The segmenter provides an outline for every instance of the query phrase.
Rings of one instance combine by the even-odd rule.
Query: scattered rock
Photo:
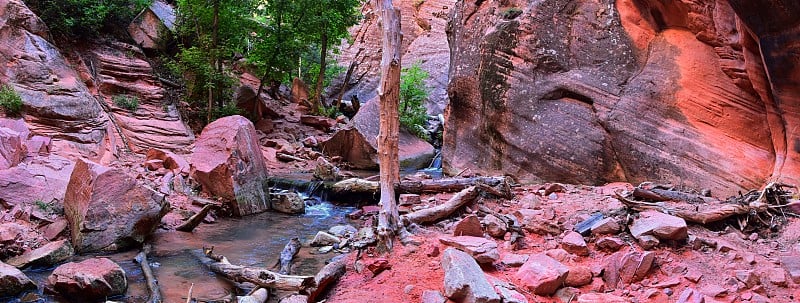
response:
[[[578,232],[570,231],[562,238],[561,243],[562,248],[568,252],[576,255],[583,256],[588,256],[590,253],[589,249],[585,241],[582,237]]]
[[[655,259],[655,254],[651,252],[646,252],[642,253],[636,252],[630,252],[626,253],[618,252],[607,258],[606,257],[603,273],[603,279],[607,287],[611,289],[615,289],[620,281],[626,284],[634,283],[640,281],[646,277],[654,263]]]
[[[529,256],[527,255],[516,254],[510,253],[506,253],[501,260],[501,263],[507,266],[513,267],[517,267],[521,266],[528,260]]]
[[[477,216],[473,215],[469,215],[457,222],[454,227],[453,236],[464,236],[483,237],[483,231],[480,220]]]
[[[36,289],[36,286],[27,276],[14,266],[8,265],[0,261],[0,298],[10,296],[14,296],[26,290],[32,289]]]
[[[593,276],[592,272],[589,267],[581,266],[571,266],[569,270],[565,283],[568,286],[575,287],[579,287],[590,284],[592,281]]]
[[[20,256],[7,260],[7,264],[20,268],[30,267],[51,267],[70,258],[75,253],[70,243],[66,240],[61,240],[59,241],[51,242],[32,251],[30,251]]]
[[[592,226],[591,229],[592,234],[599,235],[614,234],[618,233],[621,229],[620,225],[612,218],[604,218],[599,221]]]
[[[577,297],[581,294],[581,290],[578,289],[573,287],[563,287],[558,290],[555,294],[556,297],[563,303],[570,303],[575,302]]]
[[[746,288],[751,288],[760,283],[760,279],[758,275],[752,270],[735,270],[734,275],[738,281],[740,281],[745,284]]]
[[[352,236],[357,234],[358,230],[354,227],[351,225],[338,225],[331,227],[328,231],[329,234],[339,237],[345,237],[349,235]]]
[[[319,231],[312,240],[309,245],[312,246],[327,246],[340,243],[341,241],[338,237],[322,231]]]
[[[507,226],[505,222],[495,216],[490,214],[484,217],[483,222],[485,226],[486,232],[491,236],[498,239],[503,238],[507,230]]]
[[[616,251],[620,249],[625,243],[620,239],[615,237],[604,237],[606,238],[601,238],[599,239],[595,242],[596,246],[595,246],[597,249],[609,251]]]
[[[636,219],[630,228],[630,231],[633,236],[638,239],[644,235],[652,235],[662,240],[685,240],[688,236],[688,231],[686,223],[683,219],[656,211],[646,211],[641,213],[640,214],[640,218]]]
[[[704,285],[700,290],[701,293],[710,297],[719,297],[727,295],[728,291],[728,289],[718,285]]]
[[[300,118],[300,122],[305,125],[308,125],[326,132],[336,126],[336,120],[329,118],[320,116],[308,115],[302,115]]]
[[[608,293],[589,293],[578,296],[577,302],[580,303],[628,303],[630,300]]]
[[[308,297],[308,296],[297,294],[293,294],[286,297],[280,299],[279,303],[307,303],[309,298]]]
[[[503,303],[528,303],[528,301],[523,294],[519,293],[514,285],[493,277],[491,276],[487,276],[490,283],[494,287],[496,291],[500,296]]]
[[[26,138],[18,132],[4,127],[0,127],[0,170],[4,170],[13,167],[22,162],[27,154],[27,147],[25,144]]]
[[[421,199],[419,195],[415,194],[400,194],[399,196],[398,203],[400,206],[404,206],[420,204],[421,203]]]
[[[638,244],[645,250],[650,250],[656,247],[660,244],[660,241],[655,236],[649,235],[642,235],[637,239]]]
[[[489,283],[477,262],[469,254],[453,248],[449,248],[444,251],[442,258],[442,267],[444,270],[444,283],[445,295],[449,298],[458,302],[481,303],[500,303],[501,299]]]
[[[551,249],[546,251],[545,250],[545,254],[550,257],[560,262],[565,262],[570,259],[571,254],[563,249]]]
[[[703,303],[705,299],[704,298],[703,294],[696,290],[691,288],[686,288],[681,294],[678,299],[676,303]]]
[[[528,261],[517,271],[516,276],[527,289],[538,295],[549,296],[555,293],[564,283],[570,269],[556,260],[544,254],[531,255]]]
[[[168,212],[170,207],[163,194],[141,184],[121,169],[105,167],[79,158],[71,175],[64,201],[64,212],[70,226],[72,244],[75,250],[82,253],[95,251],[124,249],[142,243],[159,225],[162,217]]]
[[[771,268],[766,271],[766,273],[767,277],[771,284],[781,287],[786,287],[788,286],[788,282],[784,271],[782,268]]]
[[[47,239],[52,241],[62,235],[68,226],[68,222],[64,217],[59,217],[49,224],[44,227],[42,231],[44,237]]]
[[[702,277],[703,276],[701,272],[695,269],[689,269],[689,270],[684,276],[684,278],[693,283],[698,283]]]
[[[435,290],[426,290],[422,293],[421,302],[422,303],[446,303],[447,300],[439,291]]]
[[[191,158],[192,178],[202,185],[204,191],[223,198],[231,205],[234,215],[242,216],[266,211],[269,207],[269,190],[267,183],[267,170],[263,155],[259,146],[258,137],[252,123],[244,117],[236,115],[216,120],[205,127],[195,143]]]
[[[273,193],[270,197],[270,208],[275,211],[288,214],[301,214],[305,213],[305,204],[304,200],[300,196],[300,195],[294,192],[285,192],[283,193]]]
[[[460,249],[472,255],[478,263],[485,264],[490,264],[496,262],[499,258],[499,253],[497,249],[497,242],[483,238],[468,236],[458,236],[456,237],[443,237],[439,239],[441,243]]]
[[[47,287],[65,297],[72,298],[82,298],[88,301],[100,300],[112,296],[124,294],[127,288],[126,274],[121,267],[109,259],[105,258],[94,258],[79,262],[73,262],[64,264],[56,268],[47,280]]]
[[[163,167],[176,173],[187,175],[190,173],[190,166],[189,162],[182,157],[172,152],[154,148],[152,148],[147,151],[146,156],[147,161],[153,160],[157,160],[161,161]]]
[[[593,226],[600,222],[603,218],[602,212],[593,214],[583,221],[575,225],[574,230],[582,235],[588,236],[590,233]]]

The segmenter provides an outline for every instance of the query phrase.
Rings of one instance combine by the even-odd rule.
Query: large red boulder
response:
[[[4,127],[0,127],[0,170],[11,168],[22,162],[27,154],[27,148],[25,144],[26,139],[18,132]]]
[[[47,280],[47,288],[62,295],[63,297],[82,302],[95,302],[104,301],[107,297],[124,294],[127,288],[127,280],[125,271],[117,264],[111,260],[106,258],[93,258],[80,262],[73,262],[64,264],[56,268]]]
[[[164,195],[140,183],[133,177],[121,169],[107,167],[79,158],[71,175],[64,200],[64,212],[70,226],[71,240],[76,251],[82,253],[95,251],[124,249],[141,243],[159,226],[162,217],[171,209]]]
[[[253,124],[244,117],[236,115],[219,119],[206,126],[196,141],[191,160],[191,176],[202,185],[204,191],[227,200],[234,214],[238,216],[242,216],[262,212],[269,209],[269,189],[267,183],[267,169]]]

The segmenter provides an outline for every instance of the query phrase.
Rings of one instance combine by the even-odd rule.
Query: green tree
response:
[[[429,73],[421,68],[420,62],[416,62],[412,66],[402,69],[401,73],[400,94],[400,122],[402,126],[415,135],[429,141],[429,137],[424,128],[428,117],[424,102],[428,98],[430,89],[425,82],[429,77]]]
[[[144,8],[150,5],[153,0],[106,0],[102,1],[92,0],[25,0],[26,5],[34,11],[49,27],[54,34],[71,38],[93,38],[100,32],[116,32],[120,30],[124,30],[137,14]]]

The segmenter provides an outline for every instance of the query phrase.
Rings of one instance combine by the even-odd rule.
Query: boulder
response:
[[[291,192],[285,193],[273,193],[270,197],[270,208],[275,211],[288,214],[301,214],[305,213],[305,203],[298,193]]]
[[[688,236],[688,231],[686,223],[684,219],[670,215],[655,211],[648,211],[640,213],[640,218],[637,218],[630,227],[631,234],[637,239],[644,235],[651,235],[661,240],[685,240]]]
[[[611,289],[616,288],[619,282],[627,284],[638,282],[644,279],[649,273],[655,264],[655,253],[649,252],[639,253],[641,252],[631,252],[625,253],[621,252],[617,252],[605,260],[603,272],[603,279],[606,285]]]
[[[485,264],[491,264],[495,262],[499,259],[499,253],[497,249],[497,242],[483,238],[470,236],[457,236],[455,237],[440,237],[440,242],[446,245],[457,248],[468,253],[474,257],[478,263]]]
[[[522,286],[526,287],[530,291],[537,295],[545,296],[549,296],[555,293],[559,288],[563,286],[569,272],[569,268],[556,260],[544,254],[531,255],[528,260],[517,272],[515,276],[520,280]]]
[[[362,106],[352,121],[351,126],[338,131],[333,137],[321,144],[321,148],[329,156],[339,156],[357,169],[374,169],[378,167],[377,148],[377,137],[379,129],[379,103],[376,98]],[[435,148],[427,142],[413,135],[402,128],[399,135],[399,157],[401,168],[408,169],[416,169],[428,167],[436,153]]]
[[[612,218],[604,218],[594,224],[591,228],[591,233],[595,235],[615,234],[619,232],[621,228],[619,224]]]
[[[8,265],[0,261],[0,298],[10,296],[14,296],[26,290],[36,289],[36,286],[27,276],[14,266]]]
[[[170,207],[164,195],[140,183],[121,169],[107,167],[79,158],[71,175],[64,201],[64,212],[70,226],[72,244],[76,251],[82,253],[104,250],[112,250],[123,249],[141,244],[159,225],[162,217],[169,211]]]
[[[527,255],[519,254],[507,253],[502,256],[501,263],[504,265],[512,267],[517,267],[521,266],[528,260],[529,256]]]
[[[128,27],[127,31],[136,43],[144,49],[149,50],[165,50],[169,37],[169,33],[175,29],[176,14],[174,8],[165,2],[160,0],[155,0],[149,7],[144,9],[131,23]]]
[[[473,215],[469,215],[464,218],[458,221],[455,225],[453,231],[453,236],[464,236],[483,237],[483,231],[480,220],[477,216]]]
[[[0,171],[0,203],[10,208],[16,205],[22,205],[33,202],[32,196],[43,202],[61,207],[75,163],[65,158],[55,155],[49,155],[45,157],[34,157],[30,160],[10,169]],[[36,176],[48,176],[43,178]]]
[[[447,299],[440,292],[436,290],[425,290],[422,294],[420,303],[446,303]]]
[[[0,170],[4,170],[13,167],[22,162],[27,154],[27,148],[25,144],[28,139],[24,137],[18,132],[4,127],[0,127]]]
[[[442,267],[444,271],[444,294],[449,298],[457,302],[474,303],[501,303],[500,298],[488,281],[479,265],[469,254],[454,248],[447,248],[442,255]]]
[[[183,158],[183,157],[172,152],[159,149],[155,148],[150,148],[146,154],[146,161],[158,160],[161,161],[163,167],[176,173],[190,174],[190,165],[188,161]]]
[[[591,269],[585,266],[572,266],[569,268],[569,272],[565,281],[565,285],[572,287],[579,287],[590,284],[592,282],[593,276]]]
[[[64,264],[56,268],[47,279],[47,288],[67,298],[80,298],[86,301],[98,301],[105,300],[107,297],[124,294],[128,286],[125,271],[117,264],[111,260],[106,258],[93,258],[80,262],[73,262]]]
[[[596,240],[595,245],[597,249],[609,251],[616,251],[620,249],[625,243],[625,242],[618,238],[614,237],[605,237]]]
[[[66,240],[61,240],[59,241],[51,242],[43,246],[19,256],[7,260],[7,264],[20,268],[31,267],[51,267],[72,257],[74,253],[74,251],[70,243]]]
[[[562,248],[568,252],[580,256],[588,256],[590,253],[589,249],[582,235],[574,231],[570,231],[562,238],[561,243]]]
[[[494,215],[486,215],[483,220],[483,224],[485,225],[486,233],[495,238],[503,238],[507,231],[507,227],[506,223]]]
[[[191,159],[191,176],[202,185],[204,191],[224,199],[229,203],[235,215],[242,216],[262,212],[269,209],[269,189],[267,183],[267,169],[258,143],[258,139],[253,124],[244,117],[236,115],[219,119],[206,126],[196,142]]]

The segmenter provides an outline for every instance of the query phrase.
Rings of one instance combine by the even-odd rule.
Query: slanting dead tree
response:
[[[789,207],[800,204],[800,201],[791,201],[792,193],[786,189],[797,187],[779,183],[770,183],[760,191],[751,191],[746,194],[724,201],[710,201],[705,197],[699,197],[674,194],[656,193],[639,189],[627,196],[623,196],[620,192],[615,193],[615,198],[630,208],[637,211],[654,210],[679,217],[689,222],[701,224],[707,224],[737,217],[740,229],[745,229],[751,219],[770,227],[774,226],[776,216],[792,215],[784,211]],[[637,198],[661,202],[653,202],[633,200]],[[680,200],[680,197],[689,197],[690,201]]]
[[[276,273],[264,268],[240,266],[231,264],[223,255],[213,254],[213,247],[209,249],[204,248],[202,252],[194,251],[195,257],[199,260],[212,271],[222,276],[231,281],[239,283],[248,282],[260,287],[269,289],[270,288],[281,290],[305,292],[308,289],[315,287],[316,284],[313,276],[300,276],[284,275]]]
[[[380,203],[381,209],[378,218],[378,229],[379,248],[386,251],[391,251],[394,236],[399,227],[399,215],[394,186],[399,180],[399,105],[401,62],[401,53],[400,49],[403,37],[401,30],[400,10],[394,7],[391,0],[375,0],[377,10],[381,15],[382,43],[381,80],[378,90],[380,101],[380,121],[379,134],[377,139],[378,147],[378,155],[380,163],[381,193]]]
[[[196,228],[205,218],[211,210],[219,208],[219,205],[215,204],[207,204],[201,209],[202,210],[191,217],[186,221],[176,228],[176,230],[186,232],[192,232],[194,228]]]

